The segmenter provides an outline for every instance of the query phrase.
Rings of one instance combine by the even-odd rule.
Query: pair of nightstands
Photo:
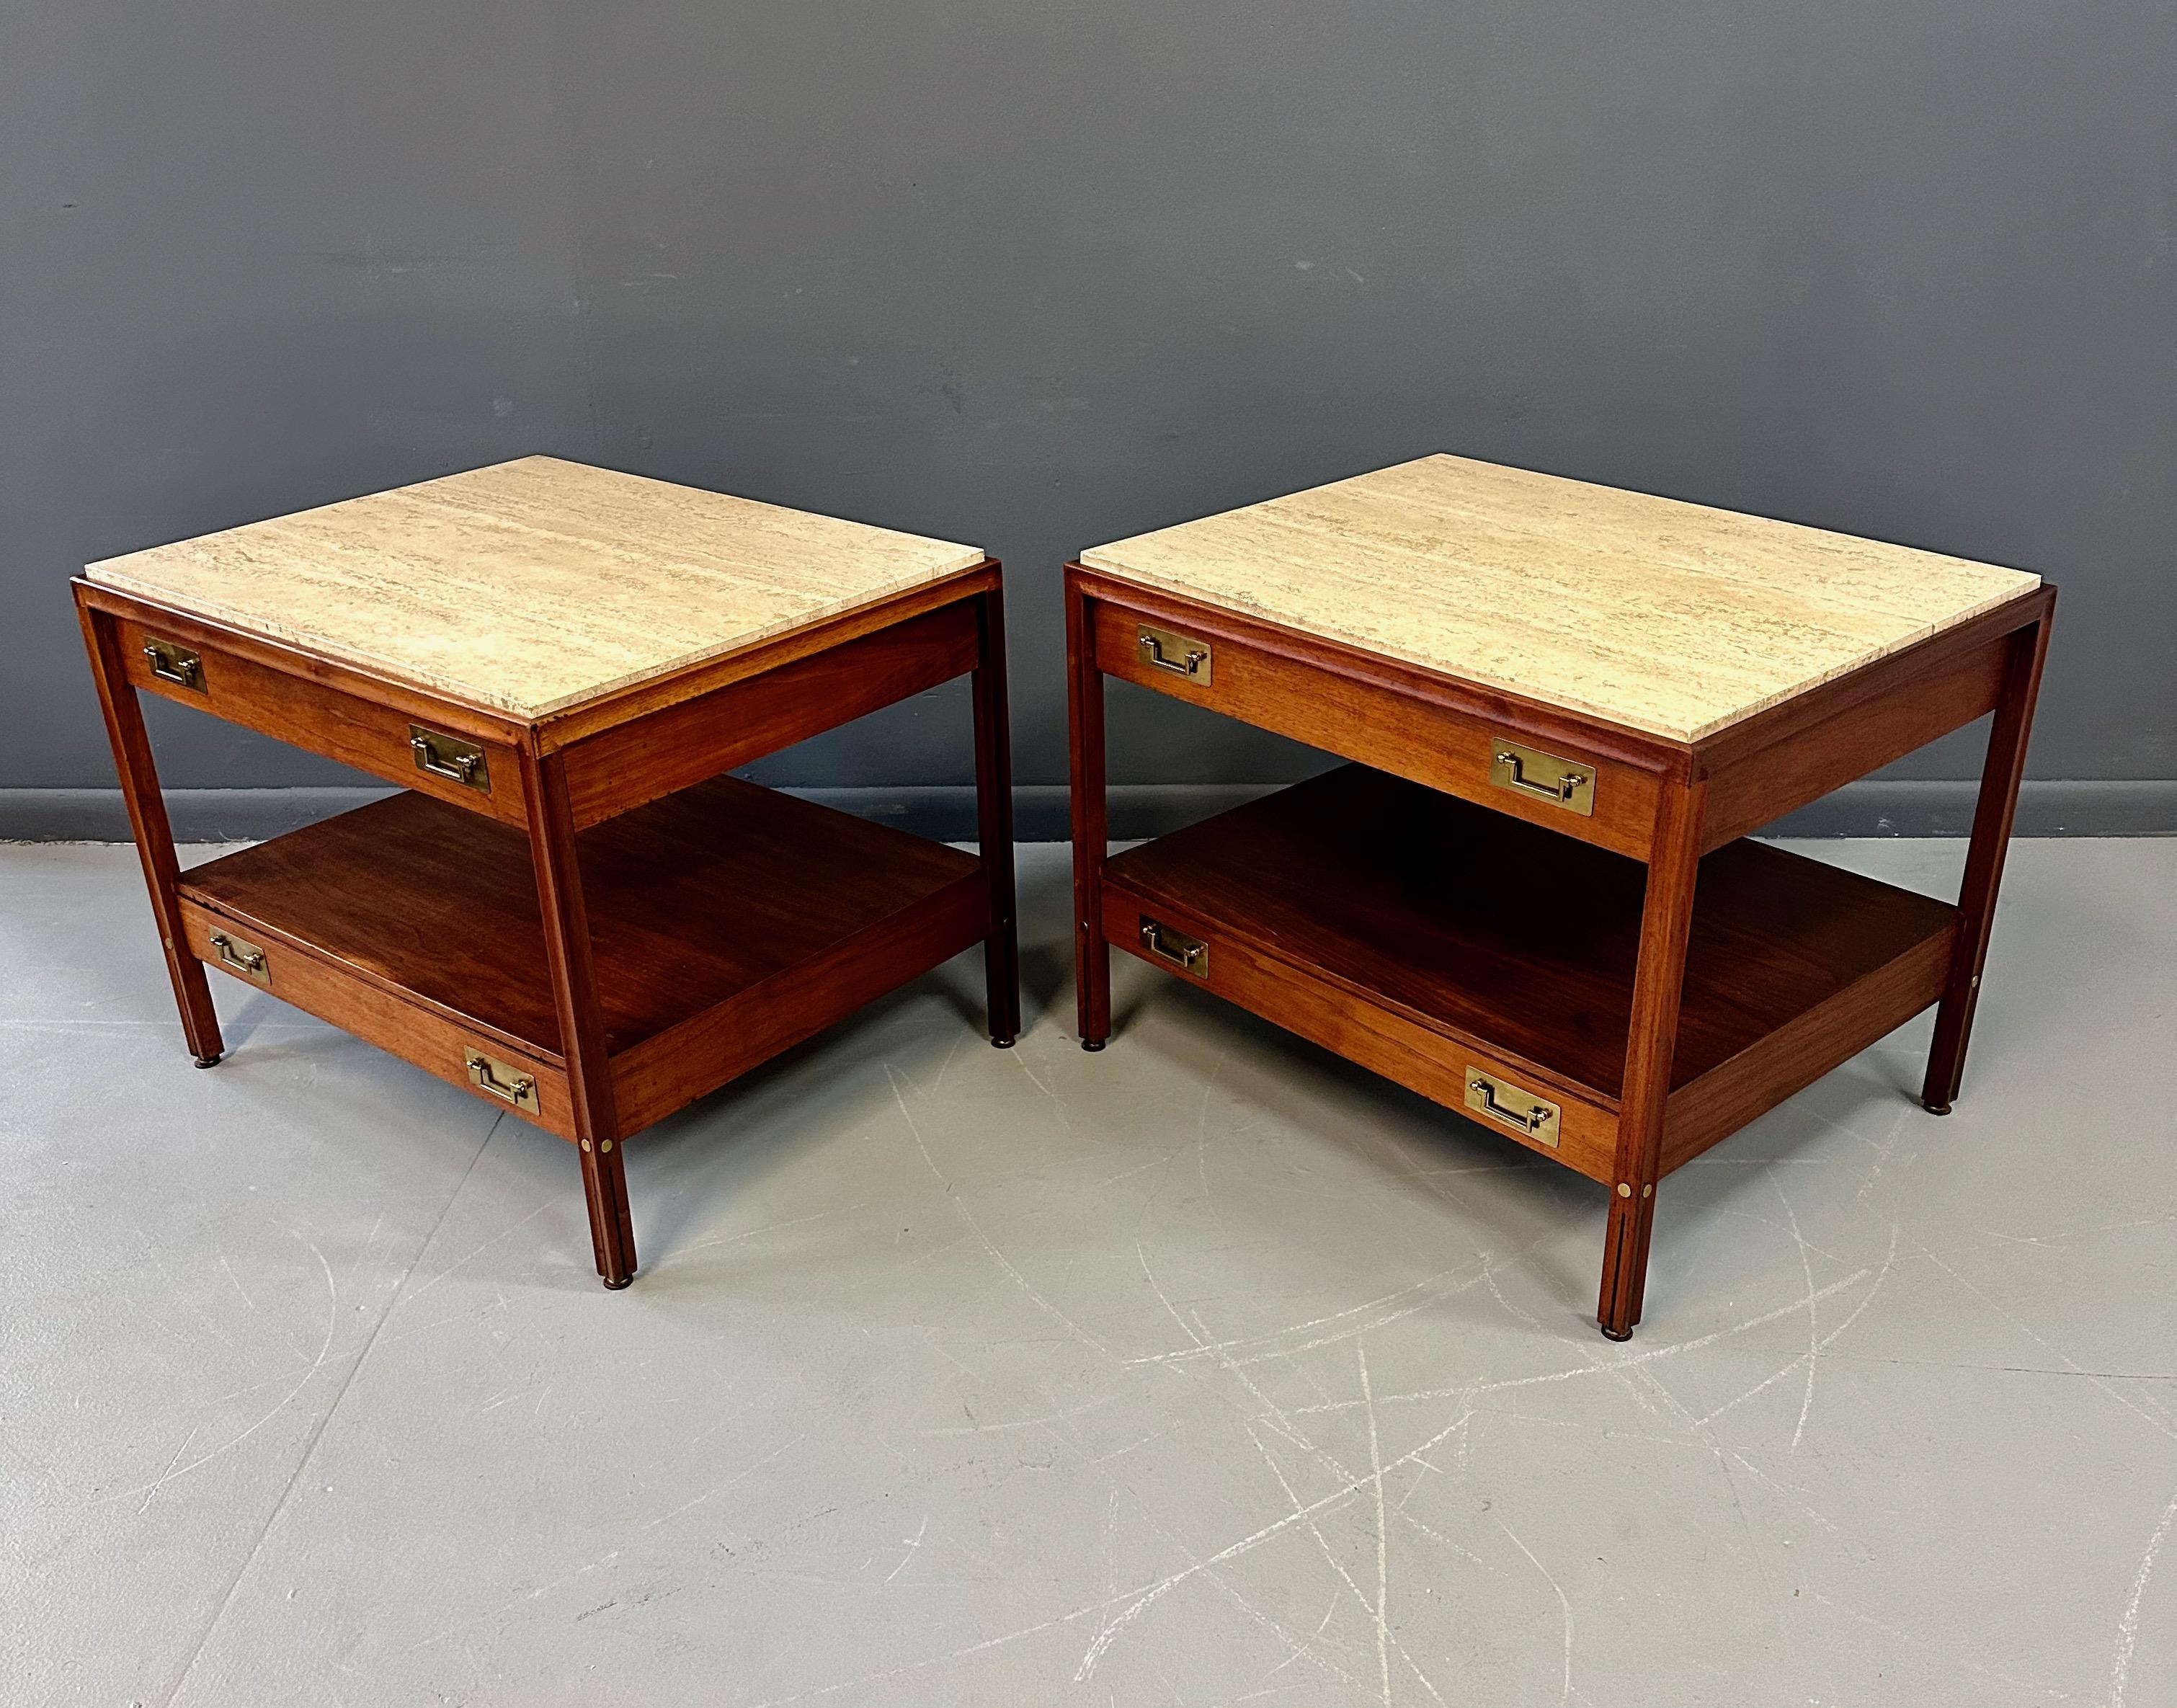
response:
[[[1601,1326],[1622,1339],[1639,1319],[1656,1186],[1666,1175],[1919,1012],[1940,1003],[1923,1098],[1940,1114],[1956,1095],[2047,636],[2054,592],[2030,575],[1454,458],[1433,457],[1098,549],[1066,571],[1080,1037],[1093,1050],[1110,1034],[1107,946],[1114,944],[1411,1087],[1609,1188]],[[620,1146],[632,1133],[978,941],[985,948],[992,1041],[1011,1045],[1019,1026],[1002,612],[998,566],[978,550],[545,459],[527,459],[106,562],[74,586],[188,1045],[205,1067],[223,1050],[204,969],[244,979],[577,1144],[600,1276],[623,1287],[636,1267]],[[734,767],[965,673],[973,675],[979,845],[974,856],[726,777]],[[134,689],[162,695],[403,783],[405,794],[180,872]],[[1110,674],[1306,741],[1356,763],[1112,858],[1107,853],[1102,685]],[[1962,897],[1950,907],[1744,839],[1782,813],[1989,712],[1996,714]]]

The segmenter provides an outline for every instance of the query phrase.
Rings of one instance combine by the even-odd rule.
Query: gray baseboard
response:
[[[1965,781],[1921,782],[1878,780],[1853,783],[1779,822],[1769,833],[1809,838],[1962,836],[1970,829],[1977,784]],[[2177,835],[2177,779],[2120,782],[2028,781],[2022,791],[2016,833],[2027,837]],[[179,789],[166,793],[168,810],[177,840],[191,843],[259,840],[378,798],[387,791],[363,788],[303,788],[281,789]],[[0,841],[127,841],[130,833],[117,789],[0,789]],[[813,789],[792,791],[844,810],[941,839],[968,842],[976,836],[974,791],[965,786]],[[1122,841],[1153,836],[1261,795],[1279,785],[1117,785],[1110,790],[1110,833]],[[1063,841],[1067,836],[1067,794],[1063,786],[1030,784],[1015,789],[1016,830],[1021,841]]]
[[[1818,838],[1870,837],[1962,837],[1970,832],[1978,783],[1967,781],[1912,782],[1881,780],[1852,783],[1776,823],[1767,834]],[[2177,835],[2177,779],[2132,782],[2028,781],[2022,788],[2015,833],[2027,837]],[[1116,785],[1110,790],[1110,829],[1114,839],[1131,840],[1155,836],[1269,793],[1281,783]],[[850,812],[949,841],[972,841],[975,834],[974,791],[961,786],[898,789],[805,789],[794,792]],[[1016,835],[1023,842],[1067,840],[1069,795],[1061,785],[1027,784],[1015,789]]]
[[[1771,826],[1764,834],[1814,838],[1878,837],[1961,837],[1969,834],[1978,789],[1978,782],[1866,780],[1847,786]],[[2122,781],[2029,780],[2022,786],[2014,834],[2028,837],[2122,837],[2177,835],[2177,779]]]
[[[791,791],[822,804],[946,841],[974,841],[977,833],[974,790],[966,786],[894,790],[812,789]],[[1108,810],[1111,837],[1119,840],[1135,840],[1159,835],[1272,792],[1279,783],[1225,785],[1117,785],[1110,789]],[[1014,788],[1015,838],[1022,842],[1062,842],[1069,839],[1070,795],[1063,784],[1023,784]]]
[[[394,793],[389,789],[331,788],[168,789],[164,796],[176,839],[185,843],[261,840]],[[118,789],[0,789],[0,840],[127,842],[132,837]]]

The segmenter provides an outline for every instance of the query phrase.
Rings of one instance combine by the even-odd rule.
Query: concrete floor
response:
[[[1593,1329],[1603,1194],[1404,1092],[1121,958],[1119,1038],[1092,1058],[1071,1038],[1062,849],[1025,852],[1030,1033],[1008,1054],[982,1041],[979,962],[969,956],[636,1143],[628,1158],[643,1274],[620,1296],[594,1281],[573,1156],[560,1143],[226,979],[228,1061],[199,1073],[182,1049],[128,849],[0,848],[0,1699],[10,1704],[1149,1705],[2166,1705],[2177,1700],[2177,841],[2019,845],[1964,1100],[1947,1121],[1914,1106],[1924,1023],[1893,1037],[1672,1179],[1662,1190],[1646,1323],[1622,1347]],[[1949,894],[1957,843],[1821,844],[1824,856]]]

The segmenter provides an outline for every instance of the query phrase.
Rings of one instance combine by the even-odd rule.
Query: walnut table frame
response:
[[[620,1146],[630,1135],[979,941],[985,946],[991,1040],[1012,1045],[1019,1023],[1001,569],[988,560],[536,720],[518,718],[85,578],[73,588],[188,1046],[201,1067],[216,1064],[224,1048],[205,971],[207,964],[255,985],[578,1145],[597,1271],[608,1288],[625,1287],[637,1264]],[[980,858],[721,775],[732,768],[968,672],[972,674]],[[378,774],[408,791],[188,870],[179,870],[138,694],[147,691]]]
[[[1607,1336],[1624,1340],[1641,1318],[1656,1184],[1678,1167],[1926,1008],[1940,1004],[1922,1100],[1944,1115],[1957,1094],[2049,628],[2054,590],[2045,584],[1699,739],[1672,740],[1077,563],[1066,568],[1079,1033],[1085,1049],[1099,1050],[1110,1033],[1108,946],[1114,945],[1449,1105],[1611,1189],[1597,1320]],[[1359,762],[1107,859],[1104,684],[1110,674]],[[1745,834],[1945,733],[1994,713],[1961,894],[1953,908],[1748,840]]]

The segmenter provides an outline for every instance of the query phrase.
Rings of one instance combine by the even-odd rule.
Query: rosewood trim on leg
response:
[[[625,1288],[634,1277],[636,1258],[604,1027],[596,994],[592,942],[582,892],[570,803],[563,763],[558,754],[541,758],[526,745],[521,759],[528,809],[528,829],[548,960],[577,1138],[597,1272],[608,1289]]]
[[[1993,919],[2022,777],[2032,721],[2050,632],[2051,607],[2038,622],[2012,636],[2000,700],[1991,728],[1959,903],[1962,919],[1931,1045],[1921,1100],[1932,1114],[1948,1115],[1961,1089],[1965,1057],[1992,930]]]
[[[199,1068],[209,1068],[221,1061],[224,1046],[205,969],[187,945],[177,892],[179,868],[138,695],[130,685],[117,647],[114,619],[79,603],[79,612],[91,669],[188,1045]]]
[[[1104,679],[1096,659],[1091,601],[1067,571],[1066,608],[1069,686],[1068,699],[1078,1025],[1083,1050],[1101,1050],[1110,1034],[1110,952],[1101,930],[1103,871],[1108,844]]]
[[[979,849],[989,888],[990,930],[985,946],[989,1031],[994,1045],[1010,1048],[1018,1038],[1021,1024],[1008,706],[1002,592],[995,587],[977,598],[979,660],[973,674]]]
[[[1700,827],[1705,806],[1706,783],[1667,783],[1661,801],[1647,876],[1619,1111],[1619,1125],[1598,1307],[1601,1331],[1612,1340],[1628,1340],[1642,1312],[1661,1149],[1700,858]]]

